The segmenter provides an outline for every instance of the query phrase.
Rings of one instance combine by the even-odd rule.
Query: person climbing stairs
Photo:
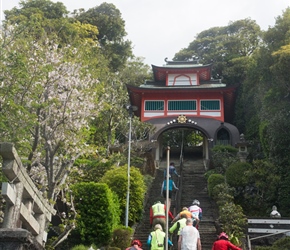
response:
[[[181,174],[180,181],[180,187],[178,192],[180,192],[180,207],[175,207],[179,204],[176,199],[172,198],[171,211],[175,216],[183,206],[189,207],[194,199],[198,199],[200,201],[200,205],[203,211],[203,217],[200,223],[199,229],[201,240],[203,250],[211,250],[212,244],[216,239],[217,235],[215,227],[215,220],[217,219],[216,204],[209,198],[207,191],[207,182],[204,176],[205,170],[202,158],[194,156],[188,156],[184,159],[182,169],[179,165],[179,158],[170,160],[175,162],[177,171]],[[146,242],[149,234],[152,230],[150,226],[149,215],[150,207],[158,200],[164,202],[163,198],[160,193],[162,182],[164,178],[164,170],[166,167],[166,161],[160,161],[160,169],[156,169],[155,177],[147,196],[147,200],[145,201],[143,218],[142,219],[135,229],[134,236],[135,239],[139,239],[143,244],[142,249],[147,250]],[[172,250],[177,249],[177,242],[173,242]],[[169,235],[173,239],[177,238],[175,236]],[[171,225],[169,221],[169,229]]]

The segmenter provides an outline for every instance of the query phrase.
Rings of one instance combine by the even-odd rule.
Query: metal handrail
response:
[[[182,180],[183,164],[184,148],[183,137],[182,140],[180,150],[179,170],[180,178],[178,178],[178,180],[177,187],[180,189],[176,192],[175,201],[176,205],[175,207],[177,212],[181,210],[181,203],[182,185]]]

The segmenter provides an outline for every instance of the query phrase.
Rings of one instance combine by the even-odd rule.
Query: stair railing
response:
[[[183,136],[182,139],[180,150],[180,154],[179,165],[180,166],[179,170],[180,178],[178,178],[177,187],[180,189],[176,192],[175,201],[176,205],[175,206],[176,210],[176,214],[177,212],[178,214],[181,209],[181,203],[182,185],[182,181],[183,165],[184,153],[184,149]]]

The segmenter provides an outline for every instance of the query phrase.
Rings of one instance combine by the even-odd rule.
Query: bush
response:
[[[131,237],[133,233],[133,230],[129,227],[120,226],[120,227],[115,229],[113,232],[112,242],[110,246],[111,248],[113,247],[122,249],[126,249],[129,245],[130,246],[131,241]]]
[[[72,186],[72,190],[75,198],[75,208],[78,214],[76,220],[76,229],[71,233],[70,241],[74,242],[78,239],[78,243],[89,244],[93,243],[99,246],[109,245],[113,230],[119,224],[120,212],[119,204],[115,194],[111,191],[107,185],[103,183],[98,183],[90,182],[88,183],[79,183]]]
[[[220,184],[225,183],[225,179],[223,175],[219,174],[211,174],[208,179],[207,185],[208,187],[208,192],[210,197],[214,198],[213,195],[214,197],[213,191],[216,185]]]
[[[280,239],[274,242],[275,243],[271,246],[265,247],[261,247],[259,246],[254,248],[257,250],[289,250],[290,248],[290,237],[284,237]]]
[[[235,190],[234,188],[230,188],[228,184],[226,183],[222,183],[217,185],[216,185],[213,190],[213,196],[217,203],[219,207],[222,206],[223,206],[227,203],[235,202],[234,201],[234,196]]]
[[[238,151],[238,149],[232,146],[228,145],[217,145],[213,147],[212,151],[216,153],[217,152],[231,153],[232,155],[236,155]]]
[[[216,174],[217,173],[215,169],[210,169],[212,170],[208,170],[204,175],[204,176],[206,179],[207,181],[209,177],[209,176],[213,174]]]
[[[240,238],[244,237],[244,232],[247,225],[247,219],[243,213],[243,211],[242,207],[233,203],[227,203],[219,207],[219,221],[222,225],[222,228],[224,232],[225,232],[232,237],[230,238],[236,238],[240,239]]]
[[[211,161],[217,173],[219,173],[224,174],[227,168],[233,163],[238,161],[237,155],[238,149],[228,145],[216,145],[212,150],[212,152]]]
[[[139,169],[134,167],[130,167],[130,188],[129,211],[129,225],[133,225],[137,221],[141,219],[143,212],[143,203],[145,195],[146,189],[144,182],[144,178]],[[127,166],[120,167],[116,167],[106,173],[101,180],[101,182],[106,183],[117,195],[120,203],[120,207],[122,212],[121,217],[121,221],[125,221],[126,204],[127,188],[128,184],[127,171]]]
[[[251,168],[251,164],[244,162],[238,162],[231,164],[227,169],[225,173],[226,180],[228,184],[232,187],[243,187],[247,185],[248,181],[248,180],[244,173],[250,169]]]

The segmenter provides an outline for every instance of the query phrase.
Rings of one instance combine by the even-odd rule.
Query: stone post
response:
[[[42,194],[37,188],[27,173],[12,143],[0,143],[0,154],[3,159],[3,164],[2,169],[9,182],[2,183],[2,194],[6,201],[6,205],[3,224],[3,228],[0,231],[0,250],[4,249],[23,250],[43,250],[45,245],[47,233],[45,231],[46,227],[51,220],[52,215],[56,213],[51,204],[49,204],[47,200],[45,200]]]

